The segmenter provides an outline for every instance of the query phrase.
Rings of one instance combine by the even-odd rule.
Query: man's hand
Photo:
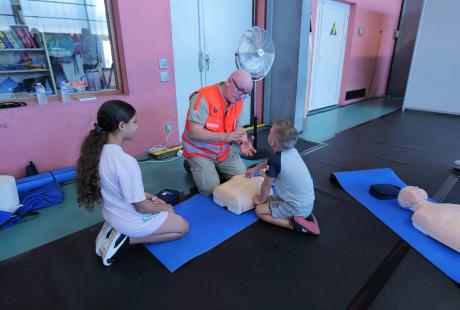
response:
[[[243,141],[240,145],[240,153],[245,155],[248,156],[254,155],[257,151],[252,145],[252,144],[250,141],[246,140],[247,141]]]
[[[246,133],[245,134],[244,130],[238,129],[236,131],[225,133],[223,135],[222,140],[226,142],[237,142],[243,139],[244,138]]]

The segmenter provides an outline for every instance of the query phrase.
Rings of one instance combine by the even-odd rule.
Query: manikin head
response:
[[[420,187],[412,186],[407,186],[403,188],[399,191],[398,198],[398,202],[401,207],[407,209],[414,211],[417,204],[421,201],[427,200],[428,196],[425,190],[418,188]]]
[[[225,83],[225,86],[223,90],[223,95],[226,101],[227,101],[231,104],[234,104],[240,100],[244,100],[251,92],[253,87],[253,82],[251,76],[247,70],[240,69],[233,72],[229,77]]]

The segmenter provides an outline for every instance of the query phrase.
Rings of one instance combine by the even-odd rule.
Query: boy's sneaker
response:
[[[313,235],[318,236],[316,235],[320,235],[320,228],[315,216],[314,217],[313,212],[309,217],[305,218],[301,216],[295,216],[290,219],[290,222],[294,230],[295,231]]]
[[[95,251],[98,256],[101,256],[101,248],[104,243],[109,236],[112,229],[111,225],[106,222],[105,221],[98,235],[97,236],[95,243]]]
[[[460,169],[460,160],[456,160],[454,163],[454,167],[458,169]]]
[[[117,252],[128,239],[128,237],[118,232],[114,229],[112,228],[108,238],[105,241],[101,248],[101,253],[102,261],[105,266],[109,266],[112,264],[113,260],[114,257]]]

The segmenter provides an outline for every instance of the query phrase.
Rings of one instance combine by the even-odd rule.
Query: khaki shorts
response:
[[[272,199],[274,200],[269,203],[269,208],[274,218],[290,218],[294,216],[301,216],[306,218],[311,214],[313,207],[313,203],[310,205],[304,207],[300,207],[296,206],[293,202],[284,201],[278,196],[273,196]]]
[[[193,157],[187,158],[195,182],[199,191],[205,195],[211,195],[215,187],[220,184],[219,174],[226,178],[230,178],[235,175],[243,175],[246,171],[246,167],[238,153],[232,149],[226,160],[222,161],[223,162],[200,157]]]

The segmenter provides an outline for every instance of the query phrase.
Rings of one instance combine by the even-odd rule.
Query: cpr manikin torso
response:
[[[213,192],[213,198],[215,203],[222,207],[227,207],[228,210],[236,214],[240,214],[246,211],[253,209],[255,206],[253,202],[253,199],[255,195],[259,194],[260,188],[264,178],[259,176],[250,178],[240,175],[238,175],[233,177],[228,181],[216,187]]]
[[[427,201],[427,193],[418,187],[410,186],[402,188],[398,196],[398,201],[401,207],[413,210],[412,222],[415,228],[424,233],[455,250],[460,253],[460,205],[456,204],[442,203],[434,203]]]

